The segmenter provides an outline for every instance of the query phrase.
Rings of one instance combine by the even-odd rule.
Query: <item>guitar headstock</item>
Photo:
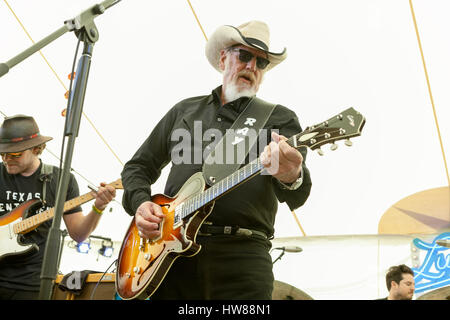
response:
[[[313,150],[319,148],[325,144],[332,143],[331,149],[334,150],[337,148],[336,141],[347,139],[345,144],[350,147],[351,145],[350,137],[361,136],[361,131],[365,123],[365,118],[353,108],[348,108],[339,114],[323,122],[313,126],[308,127],[302,132],[291,137],[288,141],[289,145],[297,149],[301,147],[307,147]],[[320,151],[319,154],[323,155]]]

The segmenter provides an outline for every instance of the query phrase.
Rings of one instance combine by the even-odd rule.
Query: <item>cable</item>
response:
[[[434,117],[440,144],[442,154],[448,182],[450,188],[450,178],[447,164],[443,145],[437,117],[431,87],[429,78],[426,65],[425,60],[418,29],[417,22],[415,16],[412,0],[409,0],[413,21],[418,42],[418,44],[422,60],[425,75],[429,94],[431,102]]]
[[[291,211],[293,215],[295,220],[296,220],[296,222],[300,229],[303,235],[303,236],[307,236],[306,235],[303,229],[297,216],[294,210]]]
[[[27,36],[31,41],[34,45],[35,43],[35,42],[30,35],[21,21],[15,13],[11,6],[9,4],[6,0],[4,0],[5,3],[20,25]],[[57,74],[41,51],[39,49],[39,53],[44,60],[47,64],[53,73],[57,78],[60,83],[65,87],[64,84],[60,78]]]
[[[96,284],[90,296],[89,300],[93,300],[93,295],[94,297],[95,292],[101,281],[105,275],[111,267],[114,264],[119,260],[117,259],[113,261],[108,268],[104,271],[102,275]]]
[[[71,74],[70,81],[68,96],[67,103],[65,121],[64,128],[64,132],[63,130],[64,134],[66,131],[68,120],[70,116],[69,111],[71,114],[72,110],[71,109],[69,110],[72,92],[73,78],[76,63],[80,44],[82,39],[78,38],[77,44],[74,57]],[[63,133],[62,142],[60,160],[60,167],[59,165],[60,172],[63,172],[63,165],[64,149],[66,137],[65,133],[64,135]],[[58,185],[60,184],[61,180],[62,174],[59,174],[58,181]]]
[[[112,153],[122,166],[124,166],[124,164],[113,150],[89,118],[83,111],[82,114],[85,118],[90,124],[103,142]],[[26,34],[33,44],[35,43],[31,36],[28,32],[23,24],[7,1],[8,0],[4,0],[5,3]],[[60,78],[49,62],[41,51],[39,49],[39,52],[42,57],[53,73],[64,88],[66,92],[68,91],[62,80]]]
[[[191,9],[198,24],[206,40],[207,42],[208,40],[208,39],[199,20],[195,12],[195,11],[192,6],[190,0],[187,0],[188,3]]]
[[[44,55],[39,49],[40,54],[61,84],[68,93],[68,101],[67,106],[69,106],[70,100],[70,96],[72,92],[73,78],[76,62],[77,55],[79,51],[80,39],[78,39],[77,44],[76,51],[73,63],[71,76],[70,81],[69,89],[67,89],[63,82]],[[119,158],[106,141],[97,129],[93,123],[87,116],[84,112],[82,114],[91,125],[97,133],[101,139],[110,150],[120,163],[123,167],[124,166],[123,162]],[[28,37],[33,44],[35,43],[31,36],[21,21],[7,1],[8,0],[3,0]],[[63,136],[60,158],[50,150],[46,148],[45,150],[55,157],[60,163],[60,170],[62,170],[63,154],[64,147],[65,143],[65,137]],[[95,185],[75,169],[71,168],[71,171],[75,172],[79,176],[90,184]],[[66,113],[66,119],[64,129],[65,133],[68,118]],[[0,110],[0,112],[5,119],[8,116]],[[65,109],[68,110],[68,107]]]

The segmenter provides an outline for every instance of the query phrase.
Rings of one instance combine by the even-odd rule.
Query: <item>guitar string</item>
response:
[[[221,180],[211,187],[199,194],[185,200],[182,204],[184,204],[181,213],[181,219],[185,218],[200,208],[208,204],[212,201],[248,179],[257,174],[264,169],[259,159],[259,157],[241,168],[229,176]],[[338,129],[330,130],[325,133],[320,133],[314,138],[319,139],[326,136],[326,134],[340,133],[341,128]],[[292,142],[295,139],[297,135],[295,135],[287,140]],[[315,130],[325,125],[325,123],[314,127]],[[336,137],[332,138],[330,136],[330,140],[338,140]],[[302,145],[298,147],[309,147],[306,145]],[[307,133],[311,131],[305,131],[301,133]],[[342,138],[338,139],[342,141]],[[237,181],[235,183],[235,177]]]

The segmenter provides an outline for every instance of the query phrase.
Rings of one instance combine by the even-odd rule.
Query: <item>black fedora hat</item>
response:
[[[40,145],[54,139],[51,137],[43,136],[41,135],[37,124],[33,117],[24,115],[17,115],[5,118],[0,128],[0,152],[3,153],[20,152]]]

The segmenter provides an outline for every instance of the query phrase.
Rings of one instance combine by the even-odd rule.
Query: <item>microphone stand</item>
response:
[[[275,262],[281,259],[284,254],[285,254],[286,250],[284,247],[282,250],[282,253],[274,260],[272,264],[275,264]]]
[[[68,231],[66,229],[62,231],[62,235],[60,248],[59,252],[58,261],[57,265],[59,269],[60,261],[61,259],[64,246],[65,237],[68,235]]]
[[[55,215],[47,239],[41,273],[41,285],[39,299],[44,300],[50,300],[54,282],[57,275],[62,232],[60,228],[70,175],[71,163],[74,149],[75,139],[78,135],[90,66],[94,43],[98,40],[98,31],[93,21],[98,15],[103,14],[105,10],[121,1],[122,0],[106,0],[101,3],[93,6],[84,11],[73,19],[64,22],[64,26],[5,63],[0,63],[0,77],[7,73],[9,69],[69,31],[74,31],[78,39],[84,42],[83,52],[78,64],[73,92],[71,93],[66,118],[66,125],[64,137],[69,136],[68,140],[62,173],[60,177],[56,197]]]

